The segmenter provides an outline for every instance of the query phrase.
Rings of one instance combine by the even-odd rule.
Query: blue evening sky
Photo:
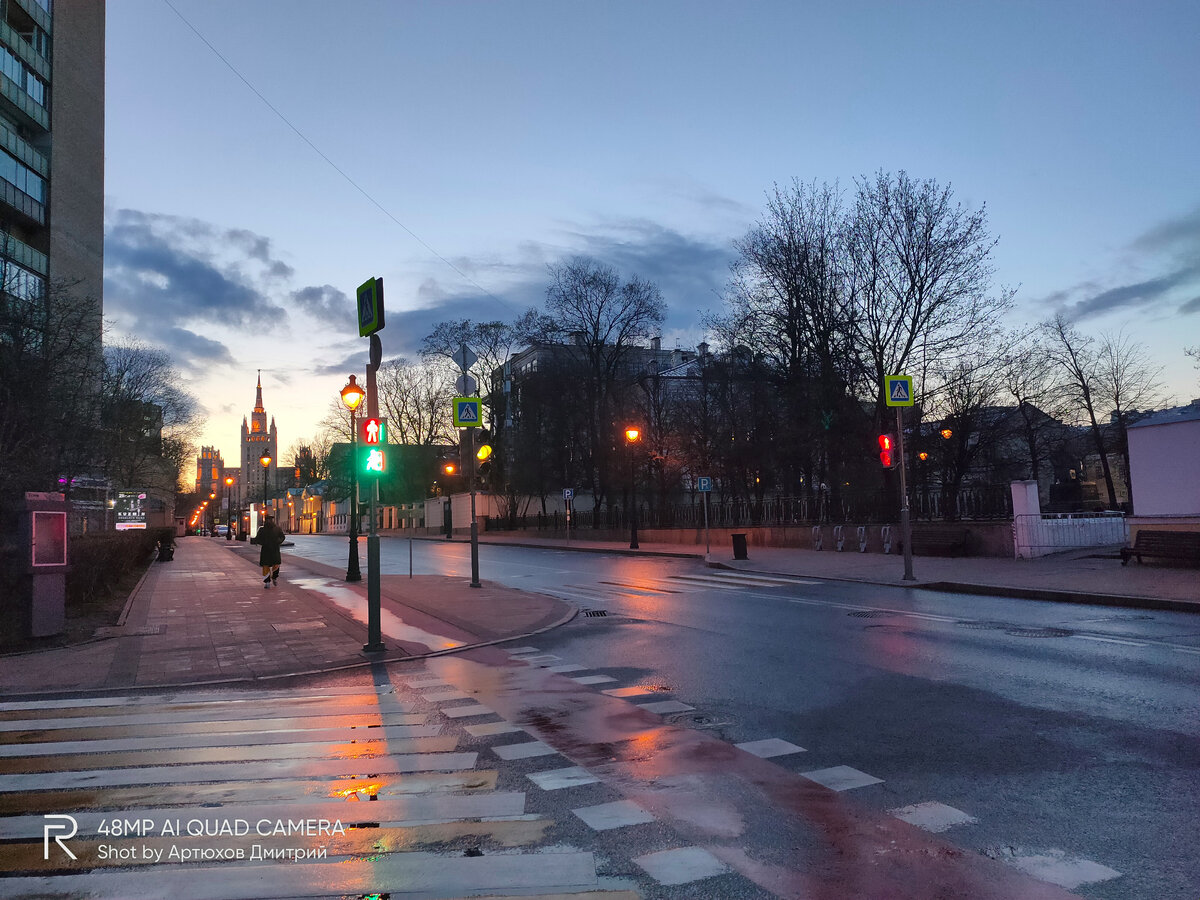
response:
[[[349,373],[366,364],[350,298],[361,281],[382,274],[388,287],[384,355],[410,355],[433,324],[446,318],[511,319],[544,297],[547,263],[583,253],[658,282],[670,307],[663,346],[695,346],[701,313],[719,310],[733,243],[758,218],[773,182],[828,180],[852,192],[854,179],[881,169],[950,183],[960,201],[986,207],[996,248],[997,284],[1018,287],[1015,323],[1040,321],[1062,308],[1092,334],[1122,328],[1154,350],[1174,398],[1186,402],[1200,392],[1185,346],[1200,344],[1200,8],[1196,2],[625,2],[388,2],[384,0],[109,0],[107,29],[106,313],[117,329],[169,349],[210,415],[203,439],[236,463],[238,427],[253,405],[256,368],[283,447],[310,435]]]

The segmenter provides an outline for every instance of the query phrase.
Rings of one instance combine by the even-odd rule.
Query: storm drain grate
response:
[[[891,613],[882,611],[854,611],[847,614],[852,617],[867,618],[873,618],[886,617],[892,615]]]
[[[589,609],[583,611],[584,617],[607,617],[607,610],[595,610]]]

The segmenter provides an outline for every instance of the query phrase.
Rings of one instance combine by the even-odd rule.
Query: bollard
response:
[[[842,552],[844,548],[844,528],[841,524],[834,527],[834,539],[836,543],[836,549],[838,552]]]
[[[891,525],[886,525],[881,527],[881,538],[883,545],[883,551],[886,555],[891,553]]]
[[[820,551],[823,547],[823,539],[821,526],[814,526],[812,529],[812,545],[814,550]]]
[[[867,546],[866,526],[858,526],[857,531],[857,535],[860,553],[865,553]]]

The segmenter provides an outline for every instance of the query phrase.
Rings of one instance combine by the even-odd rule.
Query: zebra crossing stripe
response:
[[[257,900],[263,896],[265,885],[271,895],[301,898],[346,894],[360,895],[382,891],[385,885],[403,885],[406,893],[435,896],[454,896],[503,891],[576,893],[599,886],[594,855],[589,852],[551,852],[469,857],[408,853],[382,853],[363,859],[343,859],[336,866],[320,863],[300,863],[187,868],[187,877],[180,877],[180,871],[144,870],[0,879],[0,897],[24,898],[43,895],[76,895],[102,900],[129,900],[170,896],[175,900]]]

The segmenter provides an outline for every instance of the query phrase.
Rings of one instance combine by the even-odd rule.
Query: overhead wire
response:
[[[304,143],[372,205],[431,254],[469,284],[513,313],[518,312],[511,305],[483,287],[423,239],[394,215],[325,153],[294,124],[245,76],[204,35],[170,0],[162,0],[201,42],[281,121]]]

